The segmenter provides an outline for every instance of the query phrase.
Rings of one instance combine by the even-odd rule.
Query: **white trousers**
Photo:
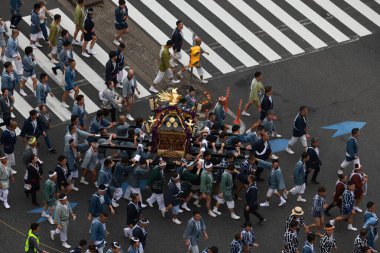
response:
[[[361,159],[357,158],[351,161],[347,161],[346,159],[342,161],[341,166],[341,168],[345,169],[346,168],[351,164],[354,166],[356,165],[354,164],[360,164],[360,160]]]
[[[123,194],[122,189],[123,188],[115,188],[114,191],[113,195],[113,199],[118,200],[122,197]]]
[[[163,79],[165,75],[170,79],[173,79],[173,73],[171,69],[170,68],[168,69],[164,72],[160,71],[158,72],[156,77],[153,82],[156,85],[160,83]]]
[[[7,202],[8,201],[8,197],[9,191],[8,189],[0,189],[0,198],[1,198],[3,202]]]
[[[151,204],[152,204],[157,201],[158,206],[160,210],[165,209],[164,198],[163,194],[159,194],[153,193],[152,194],[146,201]]]
[[[44,39],[44,37],[42,31],[39,32],[35,34],[30,34],[30,40],[34,42],[35,42],[39,39]]]
[[[300,185],[295,185],[289,192],[293,194],[293,195],[298,194],[303,194],[306,188],[305,182],[304,184]]]
[[[15,70],[15,71],[18,75],[22,75],[23,73],[23,67],[21,57],[19,53],[18,52],[18,57],[20,57],[20,60],[17,60],[15,56],[15,58],[10,58],[6,57],[6,61],[7,61],[11,62]]]
[[[306,135],[302,135],[301,137],[296,137],[292,136],[288,143],[289,146],[293,146],[298,140],[298,138],[301,142],[301,143],[305,149],[307,148],[307,144]]]
[[[189,251],[192,253],[199,253],[198,245],[190,245],[189,247]]]
[[[67,228],[68,224],[65,225],[64,224],[62,229],[58,229],[58,227],[55,231],[55,234],[60,234],[60,238],[62,242],[66,242],[67,240]],[[65,228],[66,226],[66,230]]]
[[[129,198],[131,193],[136,193],[140,195],[141,198],[141,192],[140,188],[134,188],[129,185],[128,186],[124,194],[124,197],[127,198],[127,197]]]
[[[123,78],[123,69],[121,72],[120,70],[117,74],[117,80],[120,84],[122,82]]]

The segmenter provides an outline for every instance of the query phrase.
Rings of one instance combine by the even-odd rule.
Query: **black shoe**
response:
[[[324,215],[330,217],[331,217],[331,215],[328,211],[324,211]]]
[[[312,183],[315,184],[320,184],[318,181],[314,180],[312,180]]]
[[[265,218],[261,220],[257,223],[259,224],[262,224],[267,221]]]
[[[52,70],[55,75],[57,75],[57,71],[53,66]]]
[[[57,153],[55,152],[57,151],[53,148],[52,148],[48,150],[50,151],[49,152],[53,154]]]

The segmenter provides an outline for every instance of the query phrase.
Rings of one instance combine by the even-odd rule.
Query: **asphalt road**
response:
[[[236,112],[240,97],[246,101],[250,83],[256,70],[264,73],[264,84],[274,86],[274,111],[279,117],[277,124],[278,131],[285,138],[290,138],[293,120],[300,105],[307,105],[311,109],[308,119],[308,125],[311,135],[320,138],[321,156],[324,164],[318,180],[328,189],[328,201],[331,201],[336,179],[336,172],[344,157],[347,135],[336,138],[330,138],[334,132],[320,127],[344,121],[361,121],[367,123],[361,132],[359,143],[361,160],[369,179],[368,193],[361,205],[363,210],[367,201],[373,200],[378,202],[379,190],[376,186],[380,179],[376,158],[380,143],[379,127],[380,122],[378,97],[380,93],[378,82],[380,75],[379,69],[380,65],[380,34],[376,33],[353,42],[334,46],[327,49],[284,61],[215,77],[206,87],[215,97],[225,94],[227,86],[231,87],[230,109]],[[26,212],[35,209],[23,193],[23,168],[20,164],[17,168],[16,184],[12,185],[9,201],[12,208],[8,211],[0,206],[0,252],[22,252],[25,238],[20,232],[26,234],[31,222],[39,220],[39,214]],[[259,209],[268,221],[263,225],[254,226],[254,230],[257,236],[257,242],[261,245],[255,252],[280,252],[281,248],[285,221],[291,210],[296,204],[301,206],[305,211],[306,224],[311,222],[311,201],[316,192],[317,186],[311,185],[306,188],[306,203],[298,204],[292,195],[285,206],[277,208],[277,200],[272,200],[270,208]],[[142,212],[151,221],[148,230],[149,234],[146,252],[169,253],[185,252],[182,236],[185,225],[176,225],[168,218],[162,219],[157,208],[148,208]],[[200,248],[217,244],[221,252],[229,252],[229,245],[235,233],[241,230],[241,221],[232,221],[228,216],[228,210],[223,205],[221,217],[210,218],[202,207],[201,209],[209,235],[209,241],[202,240]],[[78,215],[78,219],[70,224],[68,243],[74,246],[82,238],[89,239],[87,213],[88,199],[95,190],[94,186],[79,185],[80,191],[70,194],[69,201],[78,203],[74,210]],[[62,141],[66,126],[63,122],[50,131],[53,144],[58,150],[57,156],[48,153],[45,144],[41,142],[40,149],[41,158],[45,163],[45,170],[54,169],[56,159],[63,149]],[[125,213],[126,203],[122,200],[115,216],[110,218],[107,226],[110,233],[109,241],[119,241],[125,249],[127,241],[123,238],[122,229],[126,221]],[[336,224],[336,235],[338,248],[335,252],[352,252],[353,241],[357,233],[346,230],[346,224]],[[301,151],[301,145],[297,143],[296,155],[291,156],[284,152],[278,153],[285,178],[287,189],[292,187],[292,171]],[[53,227],[44,221],[41,225],[41,242],[49,246],[48,252],[65,252],[61,246],[59,240],[51,241],[48,232]],[[147,101],[138,103],[135,114],[148,115]],[[260,201],[264,201],[268,183],[264,182],[258,184]],[[362,214],[354,218],[354,226],[360,228],[363,220]],[[20,138],[15,156],[20,160],[23,144]],[[257,112],[251,118],[243,118],[246,125],[252,124],[257,118]],[[179,215],[180,221],[186,221],[192,215],[186,213]],[[237,213],[242,216],[242,201],[237,201]],[[32,5],[28,2],[22,14],[29,14]],[[0,16],[9,17],[5,7],[0,9]],[[302,231],[299,238],[300,246],[305,241],[305,235]],[[56,3],[50,2],[49,7],[60,7]],[[144,192],[145,199],[150,192]],[[336,208],[332,215],[338,215]],[[104,72],[99,67],[98,72]],[[147,73],[148,78],[153,74]]]

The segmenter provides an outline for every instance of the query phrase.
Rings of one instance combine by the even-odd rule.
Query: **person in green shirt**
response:
[[[259,114],[261,111],[261,106],[260,102],[259,93],[263,92],[264,91],[264,87],[262,83],[263,76],[261,72],[255,72],[255,77],[252,81],[250,89],[251,89],[250,92],[249,99],[243,110],[242,115],[245,116],[250,116],[250,115],[247,111],[252,104],[254,104],[258,109]]]
[[[41,216],[47,218],[50,224],[54,226],[54,222],[52,216],[58,193],[57,189],[58,190],[56,182],[57,178],[57,173],[54,171],[49,171],[49,178],[45,181],[43,189],[43,198],[44,206],[42,211]],[[48,210],[48,214],[46,213]]]
[[[173,42],[172,40],[168,40],[166,44],[163,48],[160,53],[160,59],[159,70],[157,75],[153,82],[153,84],[150,88],[149,90],[155,93],[159,93],[155,86],[159,84],[163,79],[165,75],[169,78],[170,82],[170,84],[176,84],[180,82],[179,80],[175,80],[173,77],[173,72],[171,68],[170,61],[171,55],[169,51],[169,49],[173,47]]]
[[[50,33],[48,37],[48,41],[49,45],[52,49],[51,53],[47,54],[50,58],[52,63],[57,64],[60,62],[56,59],[57,55],[57,49],[58,39],[60,35],[61,31],[61,27],[60,25],[61,19],[61,15],[57,14],[55,14],[54,17],[54,19],[50,26]]]
[[[190,210],[187,205],[188,201],[189,202],[193,195],[191,190],[192,188],[192,184],[197,182],[199,179],[199,175],[202,167],[198,167],[196,173],[192,172],[194,168],[194,163],[195,162],[191,161],[186,163],[185,167],[182,172],[178,173],[180,174],[181,185],[181,189],[183,192],[183,203],[181,207],[189,212]],[[200,207],[200,206],[201,205],[197,206]]]
[[[150,207],[153,207],[154,202],[158,201],[157,202],[159,209],[161,211],[163,218],[165,215],[166,211],[167,211],[165,206],[163,193],[164,189],[164,185],[165,181],[164,176],[164,170],[166,167],[166,163],[161,157],[159,160],[159,165],[154,167],[147,181],[147,188],[151,188],[152,192],[152,194],[146,201]]]
[[[214,217],[218,216],[211,210],[211,197],[213,190],[213,176],[212,172],[213,168],[213,163],[209,162],[205,164],[205,169],[201,174],[200,190],[201,194],[199,198],[199,199],[194,202],[195,203],[199,204],[199,200],[200,201],[204,199],[206,200],[206,207],[210,216]]]
[[[84,5],[84,0],[78,0],[75,10],[74,15],[75,31],[73,36],[72,45],[77,45],[81,46],[82,44],[83,39],[84,21],[85,16]],[[77,36],[80,30],[81,32],[80,41],[77,40]]]
[[[232,175],[235,171],[236,172],[234,164],[230,164],[222,175],[221,179],[220,188],[220,192],[218,196],[216,205],[212,211],[217,214],[221,216],[221,212],[218,211],[219,207],[226,202],[228,209],[229,209],[231,218],[235,220],[239,220],[241,218],[235,214],[234,209],[235,206],[233,198],[233,180]]]

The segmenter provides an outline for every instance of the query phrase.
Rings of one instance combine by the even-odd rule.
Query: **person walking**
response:
[[[11,169],[10,165],[8,165],[7,157],[5,156],[1,156],[0,159],[0,201],[2,201],[4,206],[6,209],[10,209],[10,206],[8,202],[9,191],[10,185],[10,180],[13,184],[15,181],[15,179],[12,173],[12,169]]]
[[[84,0],[78,0],[77,3],[74,13],[74,20],[73,20],[75,24],[75,30],[73,35],[73,39],[71,43],[74,45],[82,46],[84,33],[84,25],[85,15],[84,4]],[[78,42],[77,37],[80,30],[81,34],[80,39]]]
[[[97,37],[94,31],[95,24],[93,20],[94,10],[93,8],[88,8],[86,12],[86,17],[84,21],[83,33],[84,33],[83,37],[84,39],[82,47],[82,56],[86,57],[90,57],[90,55],[96,55],[96,53],[93,49],[94,46],[97,40]],[[86,50],[87,48],[88,42],[90,42],[90,46],[88,50]]]
[[[143,249],[145,250],[146,246],[146,242],[148,234],[146,228],[150,221],[145,218],[143,218],[138,221],[138,223],[133,227],[132,232],[132,238],[138,238],[141,243]]]
[[[1,76],[1,90],[7,90],[8,92],[7,96],[11,96],[9,97],[13,100],[13,104],[15,102],[14,95],[14,90],[17,84],[19,84],[19,79],[18,74],[14,72],[14,70],[13,66],[11,62],[8,61],[4,63],[4,71]]]
[[[243,252],[243,247],[242,234],[240,233],[236,233],[234,236],[234,240],[231,242],[230,247],[231,250],[229,251],[232,253],[239,253]]]
[[[345,160],[342,161],[340,171],[342,171],[346,168],[351,164],[355,165],[356,164],[360,164],[360,159],[358,153],[358,139],[360,135],[360,132],[359,128],[353,128],[351,131],[351,135],[347,142],[346,147],[346,156]]]
[[[55,147],[54,149],[51,145],[50,139],[48,135],[48,130],[51,129],[51,117],[45,104],[40,104],[38,107],[39,111],[38,118],[37,116],[37,121],[40,123],[42,131],[43,131],[42,134],[44,138],[46,144],[50,153],[55,154],[56,152]]]
[[[301,156],[301,158],[297,163],[294,169],[293,173],[294,187],[288,191],[294,195],[298,194],[297,201],[300,202],[306,202],[306,199],[302,198],[302,196],[304,193],[306,188],[305,179],[305,174],[306,164],[309,159],[309,156],[307,152],[303,152]]]
[[[132,239],[132,230],[133,228],[138,222],[142,217],[141,215],[142,209],[141,204],[141,200],[140,195],[136,194],[138,193],[135,193],[131,194],[131,201],[128,203],[126,213],[127,222],[127,226],[123,229],[125,237],[128,239]]]
[[[71,91],[74,90],[74,100],[78,95],[80,90],[79,89],[78,85],[75,81],[76,77],[76,68],[75,70],[76,65],[76,61],[73,59],[69,58],[68,61],[69,65],[68,65],[66,70],[65,71],[65,89],[62,98],[61,106],[68,108],[70,107],[66,102],[68,96]]]
[[[112,183],[113,191],[112,201],[111,204],[115,207],[119,207],[119,204],[117,203],[123,195],[123,188],[122,190],[123,182],[123,178],[130,173],[131,166],[128,163],[128,158],[123,157],[116,165],[113,172],[113,179]]]
[[[316,235],[313,233],[309,233],[307,236],[307,241],[306,239],[305,244],[302,250],[302,253],[315,253],[314,248],[314,244],[316,239]]]
[[[24,176],[25,182],[25,186],[24,186],[27,197],[29,197],[29,194],[33,195],[32,196],[32,204],[36,206],[40,206],[40,205],[37,201],[37,193],[40,189],[40,181],[42,177],[43,171],[41,166],[40,165],[37,155],[33,154],[32,154],[30,158],[25,177]]]
[[[85,130],[86,128],[86,122],[88,113],[86,110],[85,102],[84,97],[82,94],[79,94],[76,98],[76,102],[73,106],[72,111],[72,116],[74,115],[78,117],[79,123],[79,127],[81,130]]]
[[[326,188],[322,186],[321,185],[318,189],[318,193],[314,196],[313,201],[312,211],[312,215],[314,219],[314,223],[308,226],[309,229],[314,227],[318,228],[316,234],[321,237],[323,236],[320,232],[323,228],[325,220],[324,219],[324,214],[323,210],[327,207],[326,198]]]
[[[9,92],[6,88],[2,88],[1,91],[2,93],[0,97],[0,112],[1,118],[2,118],[5,125],[5,126],[9,126],[11,122],[13,110],[14,110],[14,100],[13,98],[9,96]]]
[[[24,88],[26,81],[30,78],[32,79],[33,87],[33,91],[36,91],[37,81],[35,69],[37,64],[35,58],[33,54],[33,48],[29,46],[25,48],[25,56],[24,56],[22,61],[23,69],[23,74],[21,78],[20,85],[20,94],[23,96],[27,96],[26,91],[25,93]]]
[[[131,67],[128,71],[128,75],[123,79],[122,84],[122,96],[124,100],[124,103],[127,114],[126,113],[126,118],[131,121],[135,121],[131,114],[132,107],[135,102],[135,92],[140,95],[140,90],[138,89],[134,71]]]
[[[39,13],[40,25],[44,38],[45,42],[49,41],[48,40],[48,33],[46,24],[47,20],[47,15],[52,15],[52,13],[47,9],[46,5],[47,5],[46,1],[42,0],[39,0],[40,8]]]
[[[91,221],[95,219],[99,218],[100,214],[104,212],[105,207],[108,207],[112,215],[116,214],[111,204],[111,200],[110,199],[106,193],[106,189],[107,189],[105,185],[99,185],[98,188],[97,192],[93,194],[92,195],[90,199],[88,211],[88,220]]]
[[[286,151],[290,154],[294,154],[294,152],[291,148],[299,139],[305,150],[307,149],[307,141],[310,137],[310,136],[307,131],[306,117],[308,114],[308,107],[304,106],[299,107],[299,112],[296,117],[294,121],[293,132],[292,136],[288,143],[288,148],[287,146]]]
[[[79,241],[79,245],[73,249],[72,250],[71,249],[69,253],[85,253],[85,246],[87,245],[87,241],[84,239],[83,239]]]
[[[7,60],[5,58],[6,40],[5,35],[9,32],[8,27],[4,20],[1,17],[0,19],[0,61],[2,61],[3,63]]]
[[[116,87],[118,88],[122,88],[122,86],[121,84],[124,78],[124,72],[125,58],[125,54],[126,46],[125,44],[121,42],[118,46],[116,50],[117,56],[117,61],[116,59],[118,69],[117,78],[117,83]],[[127,68],[129,68],[128,65]]]
[[[273,194],[274,194],[279,197],[280,201],[279,205],[277,206],[281,206],[284,205],[287,201],[285,200],[287,196],[288,193],[285,187],[284,179],[282,173],[278,160],[272,160],[272,163],[263,161],[264,160],[257,159],[258,163],[258,167],[266,168],[271,169],[271,171],[269,175],[269,188],[266,195],[266,201],[260,204],[260,206],[265,207],[269,207],[269,201],[271,198]],[[282,194],[279,192],[282,191]]]
[[[334,219],[330,220],[329,224],[330,223],[333,227],[335,224],[335,222],[343,221],[347,220],[348,224],[347,229],[353,231],[357,231],[357,228],[356,228],[352,226],[353,220],[353,218],[355,214],[354,205],[355,200],[354,199],[354,194],[355,186],[354,182],[350,181],[347,184],[347,189],[343,192],[342,199],[342,209],[341,211],[342,215],[337,217]]]
[[[62,42],[62,46],[60,50],[58,48],[57,50],[59,63],[54,67],[53,66],[52,70],[55,75],[57,75],[57,71],[58,69],[62,71],[63,74],[62,77],[63,78],[62,83],[64,85],[66,71],[70,64],[69,60],[72,59],[73,59],[73,55],[72,46],[70,42],[71,41],[65,40]]]
[[[167,196],[167,204],[166,209],[172,211],[172,220],[175,224],[179,225],[183,223],[178,219],[178,215],[180,211],[181,196],[182,197],[183,196],[183,192],[181,189],[181,185],[180,176],[179,174],[175,172],[171,177],[171,179],[168,185]]]
[[[80,183],[87,185],[90,184],[86,180],[87,175],[91,173],[91,181],[97,188],[97,172],[96,168],[100,163],[98,157],[98,152],[99,144],[94,142],[92,142],[90,147],[86,152],[82,162],[81,169],[82,167],[82,177],[81,175]]]
[[[42,31],[40,22],[39,13],[41,7],[39,3],[35,3],[31,14],[31,25],[30,42],[30,46],[34,49],[40,48],[44,47],[39,43],[38,39],[44,39],[44,37]]]
[[[308,176],[311,172],[313,169],[313,174],[311,180],[311,182],[315,184],[319,184],[318,180],[317,182],[317,177],[319,173],[322,162],[320,158],[319,141],[318,139],[314,137],[315,138],[311,138],[311,145],[307,148],[306,152],[308,153],[309,157],[309,159],[306,164],[305,181],[307,184],[308,180]]]
[[[208,235],[206,231],[206,227],[201,215],[198,211],[194,211],[193,213],[193,217],[187,222],[187,224],[183,237],[185,240],[185,244],[187,248],[187,253],[199,253],[199,251],[198,244],[202,235],[205,240],[209,239],[208,238]]]
[[[27,237],[25,244],[24,251],[26,253],[37,253],[35,252],[42,253],[48,253],[48,252],[40,248],[40,241],[39,234],[40,224],[36,223],[32,223],[28,232]]]
[[[116,122],[116,113],[117,111],[121,111],[122,106],[122,102],[119,98],[118,100],[118,96],[115,92],[114,87],[114,81],[110,80],[106,82],[107,87],[102,93],[102,103],[101,108],[103,109],[104,115],[104,116],[108,116],[110,114],[112,122]]]
[[[18,38],[19,34],[19,30],[17,29],[12,29],[12,32],[7,41],[5,52],[5,58],[4,69],[7,69],[6,65],[5,67],[6,62],[10,62],[11,64],[13,63],[17,73],[17,75],[22,75],[23,73],[21,56],[18,50],[19,44]]]
[[[54,240],[55,234],[60,234],[60,238],[62,243],[62,246],[67,249],[72,247],[67,243],[67,237],[69,221],[70,215],[74,221],[76,220],[76,216],[73,212],[69,202],[68,202],[66,194],[62,193],[61,192],[58,199],[59,201],[55,209],[54,220],[55,225],[56,223],[56,229],[50,231],[50,235],[52,240]]]
[[[324,214],[327,216],[331,216],[331,214],[329,212],[332,208],[336,206],[340,209],[342,208],[342,195],[346,188],[346,186],[347,176],[343,174],[343,172],[339,174],[338,175],[338,179],[335,185],[335,190],[333,198],[333,202],[325,209]]]
[[[105,69],[105,77],[106,85],[108,81],[114,81],[112,82],[116,85],[118,84],[117,75],[119,71],[118,65],[117,62],[117,53],[116,51],[113,51],[109,52],[109,59],[106,64]]]
[[[174,60],[179,61],[182,59],[182,53],[181,53],[183,41],[184,39],[183,33],[182,31],[184,26],[182,21],[181,20],[177,20],[176,23],[176,27],[173,31],[171,40],[173,41],[173,54],[171,60],[171,65],[173,68],[177,66],[177,64]],[[183,78],[182,72],[180,71],[179,70],[177,74],[179,78]]]
[[[165,209],[164,196],[164,190],[165,178],[164,171],[166,167],[166,161],[161,158],[160,157],[158,166],[155,166],[150,173],[150,175],[147,181],[146,187],[151,188],[152,192],[151,196],[147,199],[146,200],[146,201],[151,208],[156,201],[158,205],[158,208],[161,212],[163,217],[165,217],[166,207]]]
[[[221,130],[223,131],[226,127],[225,121],[226,115],[226,111],[225,113],[224,107],[226,104],[226,100],[227,100],[225,96],[222,96],[218,98],[218,101],[214,108],[214,113],[216,118],[214,123],[215,127],[214,129],[219,132]]]
[[[299,253],[298,246],[297,230],[299,225],[297,221],[292,221],[289,226],[289,229],[287,229],[284,235],[284,237],[282,253]]]
[[[169,49],[173,47],[173,42],[172,40],[168,40],[166,44],[163,48],[162,53],[160,53],[160,58],[159,71],[153,82],[153,84],[149,89],[150,91],[154,93],[158,93],[158,90],[156,89],[156,85],[158,85],[163,79],[165,75],[169,78],[171,86],[172,85],[176,84],[181,82],[180,81],[174,79],[170,64],[170,54]]]
[[[107,233],[106,228],[106,223],[108,219],[108,215],[106,213],[102,212],[99,217],[93,219],[90,231],[90,235],[91,239],[94,243],[95,246],[98,253],[104,253],[105,243]]]
[[[49,76],[45,73],[41,73],[40,76],[40,82],[38,82],[35,93],[37,100],[38,105],[46,105],[48,95],[51,95],[49,96],[54,97],[54,95],[52,92],[50,85],[48,83]]]
[[[333,234],[335,227],[328,223],[324,227],[325,233],[322,237],[320,241],[320,253],[331,253],[332,248],[333,248],[337,249],[336,242],[335,238]]]
[[[263,74],[262,73],[257,71],[254,75],[254,78],[251,83],[250,90],[249,98],[242,112],[243,117],[244,116],[251,116],[249,115],[248,110],[253,103],[257,108],[259,113],[261,112],[260,95],[264,91],[264,87],[262,83],[263,78]]]
[[[41,216],[42,217],[47,219],[51,225],[54,225],[53,216],[54,207],[56,203],[57,198],[59,194],[57,184],[57,172],[53,171],[49,171],[48,174],[48,178],[45,182],[43,188],[43,202],[44,204]]]
[[[293,221],[297,221],[298,223],[297,233],[298,233],[300,229],[299,228],[300,224],[304,229],[306,234],[310,233],[309,232],[309,228],[305,223],[304,217],[303,216],[304,212],[302,208],[298,206],[297,206],[292,209],[291,213],[287,219],[285,223],[285,231],[289,230],[290,226],[290,225]]]
[[[21,13],[21,6],[23,5],[23,1],[21,0],[10,0],[9,3],[9,10],[11,15],[10,24],[11,22],[10,28],[13,29],[17,28],[18,25],[22,18]]]
[[[259,224],[261,224],[267,220],[258,212],[259,204],[258,206],[257,187],[254,175],[249,175],[248,177],[248,181],[249,185],[245,195],[246,203],[244,210],[245,224],[249,223],[250,221],[250,213],[251,213],[256,216],[259,220]]]
[[[364,197],[366,193],[366,188],[364,191],[364,187],[365,189],[368,182],[368,177],[363,171],[363,166],[360,164],[355,164],[354,170],[352,172],[350,176],[350,180],[354,182],[355,186],[354,195],[355,201],[354,208],[355,212],[362,213],[362,209],[359,208],[360,203],[361,201]]]
[[[54,64],[58,64],[57,55],[57,49],[58,39],[61,33],[62,28],[61,28],[60,24],[61,20],[61,15],[57,14],[55,14],[53,18],[53,21],[50,26],[50,31],[48,39],[49,45],[52,49],[50,53],[48,55],[51,60],[52,63]]]
[[[368,245],[369,246],[376,252],[375,245],[376,238],[378,237],[378,230],[377,228],[378,218],[376,214],[376,208],[377,208],[374,202],[373,201],[369,201],[366,205],[367,209],[364,214],[364,222],[363,229],[364,227],[367,231],[367,235]]]
[[[115,9],[115,25],[116,33],[114,37],[113,43],[118,46],[119,46],[122,41],[122,37],[123,35],[128,33],[129,32],[128,25],[127,20],[128,22],[128,9],[126,6],[126,1],[124,0],[119,0],[118,3],[119,4]]]
[[[7,159],[7,164],[11,169],[12,175],[17,173],[17,171],[12,168],[12,167],[16,165],[15,154],[14,156],[15,145],[17,141],[17,136],[16,132],[17,126],[17,122],[13,120],[11,120],[9,125],[6,126],[6,127],[1,134],[0,139],[0,144],[3,145],[4,151],[4,153]]]

